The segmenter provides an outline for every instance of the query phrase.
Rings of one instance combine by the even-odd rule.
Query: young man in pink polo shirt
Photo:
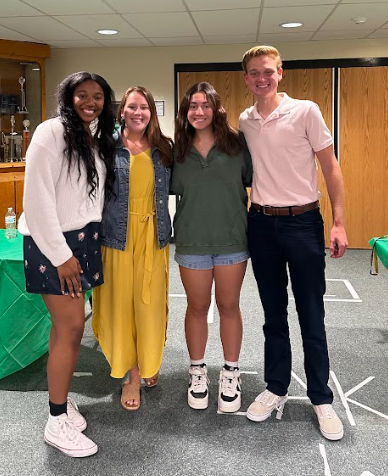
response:
[[[265,421],[276,408],[280,419],[286,399],[291,377],[291,350],[287,317],[288,296],[287,291],[288,278],[287,271],[288,267],[302,335],[307,383],[307,392],[319,421],[320,431],[328,440],[340,440],[343,435],[343,425],[332,407],[333,394],[328,385],[329,373],[329,360],[324,322],[325,264],[324,231],[319,205],[318,177],[315,156],[319,159],[332,206],[333,224],[330,234],[330,255],[334,258],[342,257],[347,247],[347,238],[344,226],[344,196],[342,174],[333,150],[333,140],[317,105],[310,101],[292,99],[284,93],[278,93],[278,86],[282,76],[282,62],[277,48],[268,46],[257,46],[247,51],[243,58],[244,80],[258,101],[240,115],[240,128],[245,136],[252,158],[254,171],[248,225],[249,248],[254,272],[265,315],[264,333],[265,337],[265,379],[267,387],[248,408],[247,417],[254,421]]]

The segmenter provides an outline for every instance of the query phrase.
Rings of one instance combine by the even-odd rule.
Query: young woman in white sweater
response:
[[[24,196],[23,203],[24,211],[19,222],[19,230],[24,236],[24,251],[26,286],[27,292],[41,294],[52,320],[47,368],[50,412],[44,435],[45,441],[65,454],[74,457],[89,456],[97,452],[97,445],[82,433],[87,425],[76,404],[68,395],[73,373],[75,369],[84,328],[84,292],[103,283],[99,231],[105,197],[110,196],[114,178],[113,165],[114,143],[113,139],[114,119],[112,108],[113,91],[101,76],[80,71],[65,78],[59,86],[57,92],[58,116],[44,122],[37,127],[27,153]],[[96,129],[93,135],[90,126],[92,121]]]

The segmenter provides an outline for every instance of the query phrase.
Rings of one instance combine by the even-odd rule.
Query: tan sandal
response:
[[[147,387],[149,388],[153,387],[157,385],[159,380],[159,370],[154,376],[149,378],[145,378],[143,379]]]
[[[131,381],[127,381],[122,384],[121,404],[124,409],[130,411],[134,411],[140,409],[140,383],[132,383]],[[138,401],[138,405],[131,405],[126,402],[133,400]]]

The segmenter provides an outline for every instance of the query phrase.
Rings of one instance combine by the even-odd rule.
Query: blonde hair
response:
[[[273,57],[276,61],[278,69],[282,67],[282,60],[279,52],[275,47],[268,45],[261,45],[253,47],[244,53],[242,62],[242,66],[245,73],[249,72],[248,71],[248,64],[251,59],[255,57],[264,56],[268,56]]]

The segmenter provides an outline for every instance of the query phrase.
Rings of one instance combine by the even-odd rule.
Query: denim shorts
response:
[[[101,256],[100,235],[100,222],[91,222],[83,228],[78,230],[63,233],[67,243],[72,251],[74,256],[79,260],[83,272],[80,276],[82,288],[82,291],[87,291],[103,283],[102,260]],[[31,236],[23,236],[24,247],[24,268],[27,292],[35,294],[41,294],[62,295],[57,269],[39,249]],[[65,282],[65,293],[69,292]]]
[[[179,254],[175,253],[174,259],[180,266],[191,269],[198,270],[205,270],[212,269],[216,266],[234,265],[248,260],[250,255],[248,251],[243,251],[245,252],[241,252],[226,254],[219,254],[197,255],[187,255]]]

